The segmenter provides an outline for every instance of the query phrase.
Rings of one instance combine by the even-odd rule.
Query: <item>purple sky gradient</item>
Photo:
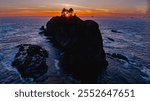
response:
[[[14,12],[15,14],[15,10],[50,10],[60,10],[65,7],[68,8],[72,7],[73,8],[77,10],[100,10],[107,11],[115,13],[129,13],[150,14],[150,0],[0,0],[0,15],[5,14],[6,10],[8,12]]]

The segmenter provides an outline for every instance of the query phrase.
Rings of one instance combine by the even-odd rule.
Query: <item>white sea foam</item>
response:
[[[56,68],[56,70],[60,70],[59,64],[59,60],[54,59],[54,64]]]

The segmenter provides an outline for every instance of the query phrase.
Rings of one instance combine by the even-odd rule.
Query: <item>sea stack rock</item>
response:
[[[43,34],[46,33],[46,30],[44,26],[41,26],[39,34]]]
[[[62,57],[61,64],[64,70],[72,74],[73,74],[74,77],[80,80],[81,80],[82,83],[92,83],[96,82],[98,75],[104,71],[108,64],[106,60],[105,53],[103,47],[103,42],[101,34],[99,28],[99,26],[95,21],[89,20],[84,21],[75,15],[70,14],[66,14],[70,11],[65,11],[65,9],[64,8],[61,16],[59,16],[51,18],[48,22],[46,26],[47,27],[47,31],[45,35],[52,38],[54,43],[59,48],[64,51],[62,52],[64,53]]]
[[[20,73],[22,77],[27,78],[34,78],[34,79],[39,77],[45,73],[47,72],[48,67],[46,63],[46,59],[48,56],[48,55],[47,51],[39,46],[35,45],[27,44],[22,44],[16,47],[19,47],[19,51],[16,55],[14,60],[12,64],[12,66],[16,67]]]

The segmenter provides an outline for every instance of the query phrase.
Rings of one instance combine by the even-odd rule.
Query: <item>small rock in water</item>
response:
[[[42,31],[38,33],[40,34],[45,34],[46,32],[46,30],[44,26],[41,26],[40,30]]]
[[[43,32],[39,32],[39,34],[44,34],[46,32],[41,31]]]
[[[45,30],[45,27],[43,26],[41,26],[40,30]]]
[[[111,56],[115,58],[121,59],[126,61],[129,62],[128,58],[125,56],[121,54],[115,53],[114,52]]]
[[[14,61],[12,62],[12,66],[16,67],[20,73],[22,77],[27,78],[37,78],[41,76],[42,75],[47,72],[48,67],[46,63],[46,59],[48,56],[48,52],[44,49],[39,46],[35,45],[27,44],[22,44],[16,47],[19,47],[19,51],[16,55]]]
[[[108,37],[109,40],[114,42],[115,40],[111,38]]]
[[[122,33],[117,30],[112,29],[111,32],[118,33]]]

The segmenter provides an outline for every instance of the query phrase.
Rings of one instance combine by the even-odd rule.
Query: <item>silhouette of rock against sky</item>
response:
[[[61,61],[61,65],[65,72],[71,73],[77,79],[81,80],[82,83],[95,83],[100,73],[101,75],[104,70],[105,70],[108,64],[106,60],[105,52],[103,48],[103,42],[100,30],[98,24],[94,21],[90,20],[86,20],[84,21],[75,15],[72,15],[73,11],[73,9],[71,9],[72,13],[71,12],[71,16],[67,16],[64,14],[67,14],[69,10],[63,9],[61,15],[61,16],[52,17],[48,22],[46,26],[47,27],[45,35],[51,38],[51,39],[57,48],[61,49],[63,53]]]
[[[66,17],[70,17],[74,15],[74,11],[71,7],[69,10],[64,8],[63,7],[61,14],[61,16]]]

